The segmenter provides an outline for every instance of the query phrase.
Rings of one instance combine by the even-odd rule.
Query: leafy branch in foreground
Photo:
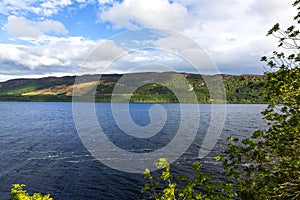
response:
[[[233,192],[231,183],[221,183],[213,180],[210,174],[204,173],[201,170],[201,165],[198,161],[193,164],[193,169],[194,173],[193,177],[188,177],[184,175],[180,175],[175,178],[171,175],[170,168],[169,164],[165,158],[160,158],[154,163],[158,169],[164,169],[160,175],[159,180],[155,181],[149,170],[150,169],[146,169],[143,174],[145,178],[149,181],[142,190],[142,192],[150,191],[151,193],[150,199],[160,200],[164,200],[187,199],[185,200],[200,199],[212,200],[219,199],[232,199],[236,194]]]
[[[31,197],[27,192],[27,191],[22,188],[26,186],[23,184],[13,184],[13,188],[11,190],[11,200],[52,200],[54,199],[50,197],[50,194],[44,195],[43,195],[40,193],[34,193]]]

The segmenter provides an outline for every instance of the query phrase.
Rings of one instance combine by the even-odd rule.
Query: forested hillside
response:
[[[145,83],[131,94],[128,92],[132,86],[125,83],[120,84],[119,81],[123,75],[116,74],[104,75],[98,80],[99,75],[85,75],[80,78],[81,82],[75,86],[80,93],[74,95],[85,95],[94,92],[96,101],[101,102],[111,102],[111,94],[118,96],[117,101],[123,101],[121,98],[130,96],[130,102],[154,102],[175,103],[179,101],[170,89],[155,82],[153,77],[158,77],[162,75],[161,73],[138,73],[128,75],[130,80]],[[66,76],[64,77],[51,77],[35,79],[15,79],[0,83],[0,101],[72,101],[73,89],[76,76]],[[228,103],[265,103],[260,93],[261,89],[259,85],[264,79],[264,75],[243,75],[239,76],[227,75],[217,75],[209,76],[205,75],[206,79],[214,81],[222,80],[226,91],[226,98]],[[211,103],[210,94],[203,75],[193,74],[166,73],[170,77],[175,76],[169,80],[170,84],[176,84],[176,75],[182,75],[190,83],[189,91],[195,93],[199,103]],[[215,99],[215,103],[224,103],[224,100]],[[120,88],[117,92],[113,91],[116,85]]]

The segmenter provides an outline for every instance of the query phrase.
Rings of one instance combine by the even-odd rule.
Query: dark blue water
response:
[[[32,103],[0,102],[0,199],[8,199],[11,184],[18,183],[26,183],[28,191],[39,191],[43,193],[49,193],[56,199],[140,199],[144,196],[140,192],[144,182],[142,175],[117,171],[106,166],[91,156],[82,143],[77,133],[73,119],[71,103]],[[267,128],[260,113],[267,105],[227,105],[226,122],[217,144],[208,156],[200,160],[204,165],[204,170],[219,176],[221,165],[214,161],[213,157],[226,147],[226,138],[231,134],[242,138],[250,135],[254,130]],[[167,111],[168,117],[166,124],[162,131],[162,135],[148,140],[144,144],[143,139],[130,139],[120,131],[111,117],[110,104],[102,103],[96,103],[97,117],[102,118],[101,125],[108,134],[109,139],[121,148],[137,152],[159,148],[171,141],[178,126],[180,111],[178,104],[163,104]],[[210,105],[200,105],[201,121],[197,136],[190,148],[172,166],[175,173],[185,172],[189,173],[191,163],[197,160],[197,155],[210,120]],[[141,126],[147,125],[150,121],[148,113],[151,104],[130,104],[132,119]]]

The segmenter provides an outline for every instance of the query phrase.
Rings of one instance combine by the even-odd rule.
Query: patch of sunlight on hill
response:
[[[39,90],[33,91],[34,92],[23,93],[22,96],[26,96],[43,95],[60,95],[64,94],[67,96],[72,96],[73,94],[74,85],[58,85],[60,86],[55,86]],[[99,84],[98,80],[93,82],[90,82],[78,84],[74,87],[76,87],[76,94],[73,95],[77,96],[80,96],[87,93]]]

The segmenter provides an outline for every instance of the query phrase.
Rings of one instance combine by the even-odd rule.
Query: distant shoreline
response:
[[[84,75],[79,77],[79,84],[76,76],[54,77],[50,77],[34,79],[15,79],[0,83],[0,102],[71,102],[75,87],[77,92],[76,96],[82,96],[81,102],[86,98],[90,102],[95,97],[95,102],[111,102],[111,95],[116,95],[113,101],[120,102],[127,102],[140,103],[179,103],[177,96],[166,86],[170,86],[177,91],[184,91],[180,94],[192,94],[197,98],[197,102],[201,104],[221,103],[236,104],[266,104],[261,94],[262,88],[260,85],[264,79],[264,75],[227,75],[229,74],[213,75],[189,74],[172,72],[158,73],[151,72],[145,73],[125,74],[129,82],[122,83],[119,82],[123,76],[122,74],[108,74],[102,75],[99,81],[99,75]],[[215,94],[224,94],[221,98],[215,98],[211,101],[210,92],[208,88],[213,89]],[[194,103],[189,96],[181,95],[181,102]],[[184,77],[184,80],[187,81],[188,86],[181,86],[180,77]],[[136,90],[132,90],[133,85],[137,82],[139,86]],[[163,85],[155,83],[156,80],[163,81]],[[114,93],[117,86],[119,88],[118,93]],[[208,80],[210,85],[206,86]],[[130,91],[134,91],[132,95]]]

